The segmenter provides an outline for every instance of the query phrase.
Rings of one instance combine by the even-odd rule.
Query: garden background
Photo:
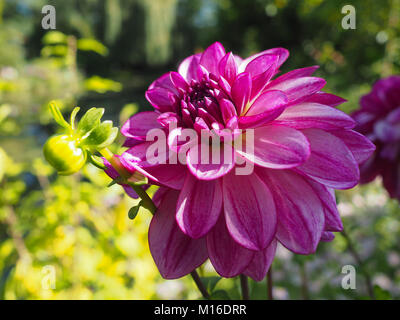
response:
[[[118,185],[107,187],[111,180],[95,166],[87,165],[81,173],[67,177],[59,176],[43,160],[42,145],[57,129],[47,107],[49,100],[58,99],[64,114],[68,114],[76,104],[85,111],[91,107],[103,107],[106,111],[104,118],[120,125],[133,113],[151,108],[144,98],[144,91],[152,81],[165,72],[176,68],[179,61],[219,40],[227,50],[244,56],[273,47],[286,47],[291,54],[282,71],[319,64],[317,74],[327,80],[326,90],[346,98],[348,102],[339,107],[348,113],[358,107],[359,98],[370,90],[371,85],[381,77],[400,73],[400,0],[379,0],[324,1],[320,0],[110,0],[0,0],[0,299],[196,299],[200,297],[190,277],[166,282],[159,275],[148,249],[147,230],[151,214],[142,209],[134,221],[129,220],[127,212],[136,202],[126,196]],[[366,299],[370,288],[378,299],[400,299],[400,208],[396,200],[390,200],[379,180],[369,185],[339,192],[337,197],[348,240],[339,233],[333,242],[320,244],[317,253],[308,257],[296,256],[281,247],[273,263],[274,295],[276,299]],[[239,279],[222,279],[217,283],[211,265],[206,263],[200,271],[221,298],[240,298]],[[353,265],[357,272],[357,289],[345,291],[341,285],[344,265]],[[42,29],[42,6],[50,4],[56,8],[56,31]],[[356,29],[343,30],[342,25],[342,6],[352,4],[356,10]],[[266,283],[250,281],[251,298],[264,300],[267,295]],[[113,150],[117,152],[123,141],[120,136]],[[368,288],[366,279],[374,286]]]

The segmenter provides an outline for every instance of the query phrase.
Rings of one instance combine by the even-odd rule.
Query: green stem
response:
[[[249,300],[249,292],[248,279],[246,275],[241,274],[240,276],[240,280],[242,292],[242,299],[245,300]]]
[[[191,272],[191,275],[197,287],[201,293],[204,298],[208,300],[209,298],[210,300],[210,296],[207,290],[201,280],[201,279],[196,270],[195,270]]]
[[[272,266],[270,266],[270,269],[268,271],[266,280],[267,284],[267,292],[268,298],[269,300],[273,300],[273,285],[272,270]]]
[[[344,228],[341,232],[342,235],[345,239],[347,243],[347,247],[350,253],[358,264],[361,270],[361,271],[364,275],[366,282],[367,291],[370,298],[373,300],[375,299],[375,293],[374,295],[373,285],[369,273],[366,269],[363,261],[355,248],[351,239],[345,230]]]

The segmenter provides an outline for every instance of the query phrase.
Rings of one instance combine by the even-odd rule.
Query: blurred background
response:
[[[127,197],[117,185],[109,187],[110,179],[95,166],[87,165],[81,173],[70,177],[58,176],[44,161],[41,149],[46,139],[57,131],[46,105],[52,99],[57,99],[66,115],[77,105],[84,111],[94,106],[106,108],[104,119],[110,119],[120,125],[135,112],[151,108],[144,98],[144,91],[152,81],[165,72],[176,68],[180,60],[193,53],[202,50],[215,41],[221,41],[227,49],[245,57],[255,52],[278,46],[288,48],[291,54],[281,71],[313,65],[320,65],[317,75],[327,79],[326,91],[340,95],[348,100],[340,109],[350,112],[358,107],[358,100],[379,77],[400,73],[400,0],[379,0],[325,1],[317,0],[90,0],[0,0],[0,299],[198,299],[199,295],[190,277],[166,282],[159,276],[148,249],[147,230],[151,214],[142,210],[134,221],[129,220],[127,213],[135,201]],[[369,185],[338,193],[339,208],[350,240],[339,233],[332,243],[321,243],[316,254],[308,257],[295,256],[281,247],[273,264],[274,296],[278,299],[366,299],[371,290],[377,299],[400,299],[400,211],[398,202],[389,199],[379,180]],[[221,298],[240,298],[238,279],[224,279],[217,282],[211,266],[206,263],[200,272]],[[357,289],[345,291],[341,286],[343,265],[353,265],[357,272]],[[56,31],[42,30],[42,6],[50,4],[56,8]],[[343,30],[341,8],[348,3],[356,8],[356,30]],[[252,299],[266,299],[267,291],[265,284],[250,281]],[[114,152],[120,152],[121,136],[114,147]]]

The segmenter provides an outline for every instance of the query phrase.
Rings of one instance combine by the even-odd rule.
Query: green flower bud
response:
[[[70,175],[79,171],[83,167],[86,162],[86,151],[81,148],[77,146],[77,142],[69,135],[57,135],[50,138],[45,144],[43,148],[44,158],[62,175]]]

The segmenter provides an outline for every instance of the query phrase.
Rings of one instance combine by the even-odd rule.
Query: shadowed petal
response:
[[[275,256],[276,251],[277,241],[274,239],[268,247],[263,250],[256,252],[252,260],[246,269],[243,273],[251,278],[256,281],[262,281],[265,277],[270,267]]]
[[[345,189],[354,187],[357,183],[359,179],[359,170],[358,165],[349,149],[342,140],[329,133],[319,129],[306,129],[302,131],[309,141],[310,142],[311,154],[307,161],[296,169],[317,181],[329,187],[337,189]]]
[[[192,238],[199,238],[207,234],[217,221],[222,209],[222,194],[221,185],[219,180],[205,181],[199,180],[189,174],[187,176],[178,200],[176,215],[176,219],[181,229],[184,233]]]
[[[362,164],[372,155],[376,148],[375,146],[369,139],[357,132],[352,130],[338,130],[336,131],[330,132],[342,140],[350,150],[358,164]]]
[[[207,236],[207,246],[210,260],[217,273],[223,277],[230,278],[241,274],[253,258],[254,252],[242,247],[234,241],[228,232],[223,214],[215,225],[215,226]]]
[[[165,193],[156,214],[153,217],[149,229],[149,247],[153,258],[163,278],[168,279],[174,279],[182,277],[193,271],[207,260],[207,251],[205,239],[193,239],[187,236],[181,231],[174,218],[176,205],[179,193],[178,191],[169,191]]]
[[[276,236],[281,243],[290,250],[299,254],[310,254],[315,252],[325,226],[324,215],[324,208],[318,196],[303,177],[300,175],[288,170],[271,170],[258,168],[257,173],[261,176],[264,181],[268,181],[276,204],[278,219],[278,226]]]
[[[224,208],[227,225],[230,234],[239,244],[251,250],[261,250],[267,247],[274,237],[276,228],[276,215],[274,202],[270,191],[266,184],[254,173],[250,175],[237,175],[233,172],[223,177],[223,190]]]

